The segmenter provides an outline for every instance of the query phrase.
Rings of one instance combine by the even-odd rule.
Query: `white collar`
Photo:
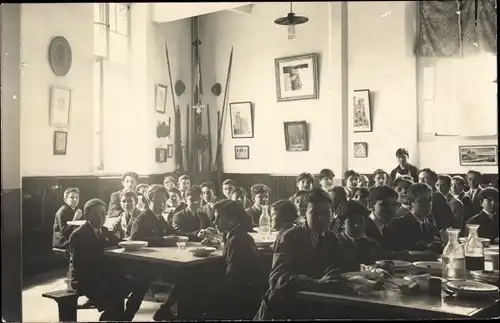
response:
[[[482,211],[491,218],[492,218],[496,215],[492,213],[491,212],[487,211],[486,211],[484,208]]]
[[[408,210],[412,207],[409,205],[401,204],[401,207],[406,210]]]
[[[380,233],[382,233],[382,231],[385,226],[385,224],[372,212],[369,217],[375,224]]]

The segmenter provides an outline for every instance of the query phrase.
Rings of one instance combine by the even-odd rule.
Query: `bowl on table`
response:
[[[123,242],[119,242],[118,245],[128,251],[136,251],[140,250],[148,245],[148,242],[144,241],[121,241]]]
[[[195,246],[191,247],[188,247],[186,250],[191,253],[192,253],[193,256],[198,257],[206,257],[216,251],[216,248],[212,247],[202,246]]]
[[[499,251],[498,246],[494,246],[496,247],[486,248],[484,250],[484,258],[486,263],[491,263],[491,269],[494,270],[499,270]]]
[[[421,261],[417,262],[413,262],[413,268],[414,272],[423,273],[425,273],[436,276],[441,276],[442,274],[442,263],[438,261]]]
[[[478,281],[485,283],[491,284],[497,286],[498,286],[500,281],[499,272],[498,270],[486,271],[488,270],[478,270],[474,271],[469,272],[473,278]]]
[[[478,239],[482,242],[483,246],[489,246],[489,245],[491,241],[489,238],[480,238]],[[459,239],[460,243],[465,244],[465,243],[467,239],[467,237],[460,237]]]
[[[481,297],[485,296],[487,297],[498,296],[499,288],[496,286],[489,284],[473,280],[466,280],[464,281],[448,281],[446,284],[446,288],[451,291],[455,293],[460,297]]]

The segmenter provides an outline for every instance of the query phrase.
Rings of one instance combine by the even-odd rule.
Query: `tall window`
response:
[[[496,64],[496,55],[484,53],[479,55],[462,58],[418,58],[419,86],[420,133],[423,137],[436,136],[455,136],[468,137],[497,135],[497,96],[495,79],[497,79]]]
[[[126,88],[130,74],[129,36],[130,6],[128,3],[94,3],[94,92],[94,120],[95,128],[94,144],[95,166],[97,170],[104,170],[104,160],[103,156],[104,150],[104,119],[105,111],[120,102],[127,101],[123,97],[123,93],[127,93]]]

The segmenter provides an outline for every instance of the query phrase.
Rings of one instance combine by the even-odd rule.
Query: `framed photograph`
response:
[[[236,146],[234,147],[235,151],[235,159],[239,160],[240,159],[249,159],[249,146]]]
[[[367,158],[368,152],[368,144],[365,142],[354,142],[353,149],[354,147],[354,158]]]
[[[232,138],[254,138],[253,123],[252,102],[235,102],[230,104],[231,131]]]
[[[372,124],[370,104],[370,90],[354,90],[353,93],[353,104],[352,108],[353,122],[353,132],[372,132]]]
[[[291,152],[304,151],[308,151],[308,136],[307,125],[306,121],[297,121],[295,122],[284,122],[284,128],[285,138],[286,150]]]
[[[165,163],[167,160],[167,149],[163,148],[156,148],[155,150],[156,154],[156,158],[155,158],[157,163]]]
[[[167,158],[173,158],[174,146],[175,145],[169,144],[167,147]]]
[[[49,122],[50,126],[65,127],[69,125],[71,102],[71,89],[66,87],[58,86],[51,86],[50,91],[50,99]]]
[[[56,131],[54,132],[53,145],[53,154],[56,155],[66,155],[67,147],[67,137],[68,133],[63,131]]]
[[[166,113],[167,92],[167,87],[166,85],[156,84],[155,93],[155,111],[161,113]]]
[[[275,59],[275,66],[277,98],[278,102],[295,100],[310,99],[318,99],[318,84],[317,61],[317,54],[313,53],[289,57],[279,58]]]
[[[465,166],[494,166],[498,165],[498,151],[496,145],[478,145],[474,146],[459,146],[459,151],[460,165]]]

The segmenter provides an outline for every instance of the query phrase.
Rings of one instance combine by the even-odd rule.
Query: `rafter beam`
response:
[[[228,10],[239,14],[251,15],[253,8],[254,5],[253,4],[249,4],[244,6],[230,9]]]

